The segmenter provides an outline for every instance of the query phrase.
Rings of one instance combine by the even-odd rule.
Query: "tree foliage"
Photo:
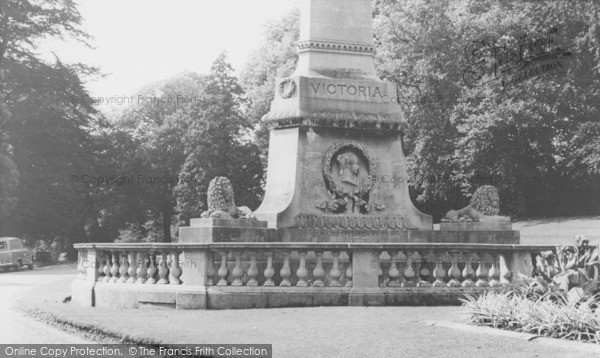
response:
[[[69,178],[78,173],[89,173],[93,167],[94,160],[92,139],[87,130],[96,121],[94,108],[79,101],[71,101],[70,98],[79,98],[86,94],[75,70],[63,65],[58,61],[53,65],[39,64],[31,67],[9,60],[4,65],[8,69],[5,83],[8,89],[6,97],[11,116],[5,127],[9,135],[9,141],[13,149],[13,159],[20,173],[17,192],[18,202],[7,218],[8,224],[3,228],[33,239],[64,237],[74,238],[80,235],[87,212],[87,204],[88,192],[85,184],[72,182]]]
[[[244,92],[233,74],[233,70],[228,62],[225,54],[221,54],[215,61],[207,78],[204,91],[198,101],[194,101],[189,109],[187,132],[183,139],[186,157],[180,175],[188,180],[181,181],[177,188],[177,208],[181,220],[186,221],[193,217],[198,217],[206,208],[206,192],[210,181],[216,176],[225,176],[230,178],[235,192],[237,203],[255,208],[259,205],[262,192],[261,182],[263,172],[258,147],[249,141],[251,126],[250,120],[242,111]]]
[[[118,230],[124,230],[121,238],[127,240],[124,236],[131,236],[146,240],[171,242],[175,202],[174,190],[180,180],[186,180],[178,175],[185,159],[185,150],[182,139],[186,134],[191,120],[189,110],[192,102],[199,99],[204,90],[205,77],[192,73],[185,73],[164,82],[148,85],[128,100],[131,104],[113,119],[111,127],[97,134],[98,138],[104,142],[103,147],[107,149],[102,157],[104,164],[103,176],[108,178],[115,177],[115,184],[96,188],[99,206],[97,209],[102,223],[103,235],[114,238],[119,235]]]
[[[0,219],[8,214],[12,208],[16,205],[16,189],[18,181],[18,172],[15,164],[12,158],[12,147],[8,141],[8,133],[4,130],[9,116],[8,110],[4,101],[3,100],[4,95],[0,91]],[[3,81],[3,75],[0,69],[0,81]]]
[[[81,73],[88,74],[94,70],[80,65],[65,65],[58,59],[51,64],[40,60],[36,51],[39,41],[49,37],[62,38],[67,36],[86,43],[88,36],[80,28],[81,18],[72,0],[37,1],[33,0],[5,0],[0,3],[0,71],[2,78],[0,85],[0,162],[3,167],[0,173],[0,200],[6,210],[6,203],[12,203],[6,216],[1,219],[2,233],[21,236],[32,241],[39,239],[51,240],[59,236],[65,243],[83,237],[88,196],[86,188],[81,183],[70,183],[69,179],[74,172],[87,170],[93,162],[92,141],[88,133],[89,127],[97,123],[96,112],[92,106],[76,100],[87,94],[80,78]],[[6,199],[7,187],[14,187],[14,197]]]
[[[520,1],[482,1],[376,0],[374,13],[377,69],[381,78],[398,83],[399,102],[410,123],[405,139],[412,190],[421,209],[439,218],[449,209],[462,206],[479,185],[490,184],[500,187],[503,212],[514,215],[572,215],[597,213],[600,196],[599,147],[599,70],[600,58],[599,5],[593,1],[575,2],[567,0]],[[556,44],[573,53],[565,75],[535,78],[513,86],[503,87],[495,80],[474,88],[465,85],[462,74],[469,63],[464,48],[472,41],[493,38],[514,43],[522,34],[539,35],[553,27],[557,28]],[[294,13],[267,28],[264,45],[250,59],[241,79],[250,97],[252,117],[256,120],[269,111],[268,105],[273,98],[274,78],[289,75],[295,63],[295,42],[299,27],[298,14]]]
[[[517,215],[532,214],[552,215],[584,213],[596,209],[600,186],[591,183],[600,176],[597,170],[598,95],[600,76],[588,76],[599,70],[598,21],[600,6],[593,2],[578,2],[555,0],[538,1],[476,2],[465,0],[446,2],[380,0],[376,7],[376,30],[378,46],[378,67],[383,77],[399,83],[402,105],[410,120],[410,129],[407,135],[410,167],[422,202],[456,201],[456,189],[467,194],[483,183],[479,178],[486,178],[501,189],[505,211]],[[465,85],[462,75],[469,63],[464,54],[466,46],[472,41],[494,38],[513,43],[523,34],[540,34],[554,27],[558,28],[557,45],[572,52],[575,58],[568,63],[566,75],[536,78],[513,86],[503,87],[496,81],[490,81],[473,89]],[[454,104],[447,100],[453,96],[463,99],[479,97],[483,100],[462,100]],[[431,103],[415,103],[414,98],[431,98]],[[589,198],[580,202],[583,194]]]
[[[89,35],[80,28],[82,19],[73,0],[3,0],[0,4],[0,66],[2,61],[8,58],[16,60],[39,62],[36,55],[37,45],[36,41],[49,37],[62,38],[69,37],[85,43],[89,39]]]
[[[99,153],[102,165],[98,166],[99,173],[104,177],[113,177],[120,182],[93,188],[95,210],[100,220],[92,225],[94,236],[125,241],[156,241],[171,242],[173,229],[193,217],[198,217],[205,210],[207,186],[212,178],[219,175],[230,177],[235,188],[237,202],[254,207],[258,206],[261,193],[262,168],[258,147],[248,141],[251,127],[248,119],[242,111],[244,96],[224,53],[214,63],[210,72],[207,76],[190,73],[186,73],[164,82],[148,85],[131,98],[133,103],[111,120],[111,126],[95,133],[104,151]]]
[[[7,215],[17,202],[16,191],[18,180],[18,170],[13,158],[13,148],[9,140],[9,132],[7,128],[10,113],[6,97],[8,91],[14,91],[7,84],[7,67],[12,66],[18,63],[28,66],[40,62],[37,58],[35,53],[36,45],[34,41],[48,37],[57,37],[70,36],[84,42],[89,36],[79,28],[81,18],[72,0],[63,1],[4,0],[0,2],[0,218]],[[6,61],[12,61],[11,65],[7,66]]]
[[[268,23],[265,28],[263,45],[251,54],[240,76],[240,82],[246,93],[248,100],[246,107],[246,113],[256,129],[256,143],[260,147],[264,161],[268,148],[268,128],[260,122],[261,118],[269,112],[271,103],[275,95],[274,91],[276,78],[290,76],[295,69],[298,58],[296,46],[299,37],[300,15],[298,10],[294,10],[281,19]]]

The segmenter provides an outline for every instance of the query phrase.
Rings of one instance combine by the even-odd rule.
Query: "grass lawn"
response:
[[[600,216],[594,216],[590,217],[580,217],[570,218],[566,217],[531,219],[515,222],[513,224],[513,229],[521,231],[521,244],[543,244],[558,245],[571,243],[573,238],[577,235],[582,235],[589,239],[591,243],[595,244],[596,242],[600,241]]]
[[[460,309],[456,307],[326,307],[247,310],[196,311],[160,310],[122,310],[116,309],[82,308],[70,303],[63,303],[63,299],[70,294],[71,277],[33,290],[16,305],[33,317],[100,342],[111,343],[121,342],[143,344],[273,344],[274,357],[363,357],[367,356],[392,357],[445,357],[452,356],[463,357],[584,357],[569,349],[546,346],[524,340],[480,333],[469,333],[448,328],[426,325],[424,321],[433,320],[460,321]]]

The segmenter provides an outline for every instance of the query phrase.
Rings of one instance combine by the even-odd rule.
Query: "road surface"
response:
[[[76,274],[69,266],[49,266],[51,267],[36,268],[32,271],[10,272],[0,272],[0,344],[90,344],[94,343],[75,336],[53,327],[24,316],[13,307],[18,298],[26,294],[30,290]]]

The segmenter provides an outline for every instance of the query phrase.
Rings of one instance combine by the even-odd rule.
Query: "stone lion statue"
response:
[[[489,185],[484,185],[477,189],[473,195],[471,200],[468,206],[459,210],[450,210],[445,217],[448,221],[456,222],[457,221],[492,221],[496,222],[501,221],[509,221],[509,217],[498,216],[500,202],[497,188]]]
[[[237,207],[235,203],[233,188],[229,179],[225,177],[215,177],[209,184],[207,195],[208,210],[202,213],[201,217],[206,218],[239,219],[244,219],[255,218],[251,210],[247,207]]]

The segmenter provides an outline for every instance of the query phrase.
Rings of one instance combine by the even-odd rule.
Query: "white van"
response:
[[[33,269],[33,264],[32,255],[28,251],[24,249],[20,238],[16,238],[4,237],[0,237],[0,268],[7,269],[12,268],[19,269],[26,266],[29,270]]]

